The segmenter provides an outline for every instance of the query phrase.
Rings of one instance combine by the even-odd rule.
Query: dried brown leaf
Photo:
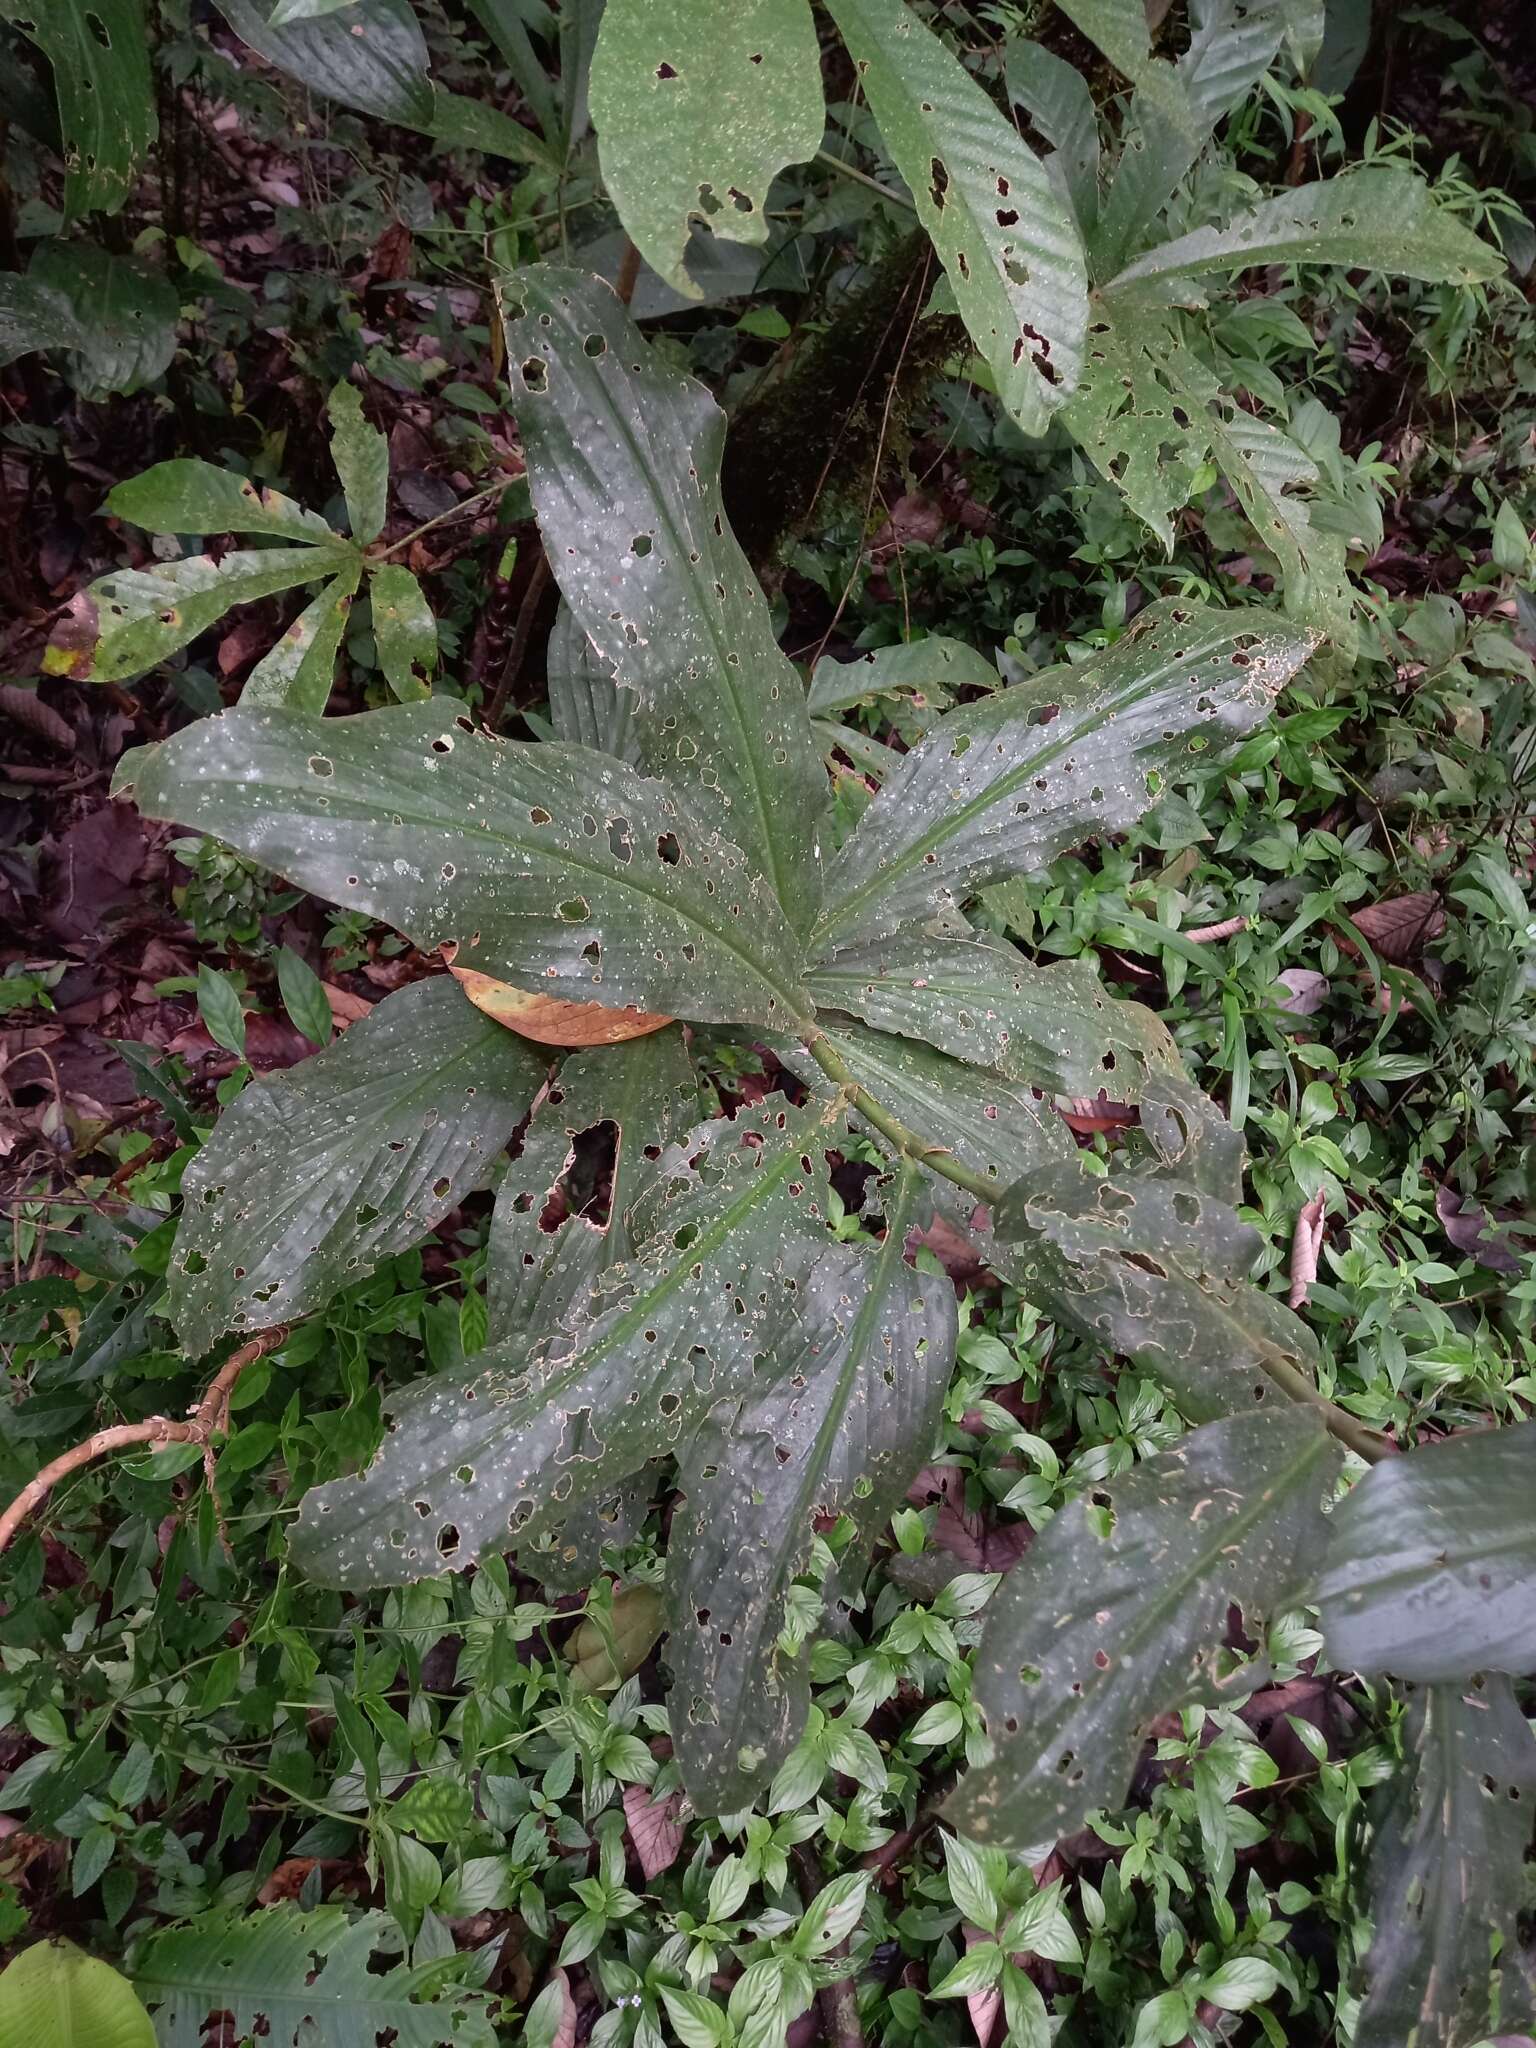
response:
[[[471,1002],[482,1012],[522,1036],[540,1044],[562,1047],[584,1047],[619,1043],[658,1031],[674,1020],[669,1016],[645,1012],[634,1007],[614,1008],[595,1003],[580,1003],[530,994],[478,971],[449,967]]]
[[[1407,963],[1446,929],[1446,914],[1437,895],[1431,891],[1422,891],[1364,906],[1352,913],[1352,922],[1382,959],[1398,964]]]
[[[650,1882],[671,1866],[681,1852],[684,1836],[679,1817],[682,1805],[682,1793],[673,1792],[657,1799],[643,1785],[631,1784],[624,1789],[623,1800],[627,1829],[646,1881]]]
[[[1293,1233],[1290,1258],[1290,1286],[1288,1305],[1294,1311],[1306,1305],[1311,1284],[1316,1280],[1326,1212],[1326,1191],[1320,1188],[1298,1213]]]

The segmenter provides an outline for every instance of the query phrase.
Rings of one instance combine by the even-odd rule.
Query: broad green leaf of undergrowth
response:
[[[35,246],[25,282],[46,295],[51,305],[67,304],[77,328],[73,340],[35,344],[65,347],[65,379],[84,397],[97,401],[114,394],[130,395],[158,379],[172,363],[177,347],[180,300],[175,285],[162,273],[132,256],[107,251],[88,241],[47,239]]]
[[[885,694],[911,694],[915,701],[946,709],[954,692],[962,688],[992,691],[1001,687],[1001,679],[993,665],[968,644],[942,635],[881,648],[846,661],[826,657],[816,663],[808,694],[808,709],[813,717],[825,717]]]
[[[270,537],[338,549],[347,545],[322,517],[275,490],[258,485],[246,477],[191,457],[167,460],[115,486],[106,499],[108,512],[148,531],[162,535],[234,533]]]
[[[396,1962],[385,1972],[372,1967],[378,1955],[397,1956],[403,1940],[392,1915],[375,1911],[354,1917],[339,1905],[324,1905],[307,1912],[284,1905],[245,1915],[214,1915],[149,1935],[140,1953],[133,1982],[155,2018],[162,2048],[203,2048],[210,2016],[229,2012],[237,2039],[252,2034],[276,2048],[297,2048],[313,2039],[330,2048],[373,2048],[382,2037],[400,2048],[496,2048],[497,2036],[485,1995],[441,1980],[441,1975]]]
[[[556,578],[600,669],[634,697],[637,743],[651,772],[723,802],[726,831],[770,883],[797,930],[808,928],[818,900],[828,789],[797,673],[777,645],[766,600],[724,518],[718,478],[725,419],[703,388],[652,354],[609,287],[584,273],[539,266],[506,279],[501,294],[514,398],[535,509]]]
[[[1248,1279],[1261,1241],[1222,1198],[1156,1167],[1092,1174],[1075,1157],[1018,1182],[1004,1197],[995,1214],[996,1270],[1042,1307],[1112,1353],[1133,1359],[1174,1394],[1187,1415],[1202,1421],[1255,1408],[1279,1409],[1285,1400],[1266,1375],[1267,1362],[1309,1370],[1316,1362],[1316,1344],[1302,1319]]]
[[[362,548],[382,534],[387,512],[389,472],[388,442],[384,434],[366,419],[360,393],[354,385],[343,381],[334,387],[326,404],[331,427],[331,455],[344,491],[352,540]]]
[[[311,1491],[292,1537],[292,1553],[308,1574],[340,1587],[397,1584],[469,1565],[482,1550],[534,1539],[656,1457],[681,1451],[716,1402],[737,1400],[775,1376],[812,1267],[827,1249],[825,1136],[820,1109],[795,1110],[775,1098],[704,1125],[661,1157],[626,1212],[635,1254],[600,1270],[551,1332],[515,1330],[498,1339],[466,1370],[419,1384],[400,1396],[379,1454],[362,1474]]]
[[[243,708],[198,722],[135,760],[123,779],[144,812],[211,833],[325,899],[392,924],[425,950],[456,941],[458,964],[542,995],[708,1021],[783,1024],[809,1010],[799,979],[799,951],[770,892],[711,820],[700,820],[681,794],[583,748],[498,741],[441,705],[423,702],[332,720]]]
[[[92,0],[89,7],[62,0],[0,0],[0,17],[16,26],[43,52],[51,66],[63,140],[65,171],[64,226],[96,210],[117,213],[129,195],[139,163],[157,136],[157,97],[149,63],[149,40],[141,0]]]
[[[472,1189],[525,1114],[548,1069],[544,1054],[474,1009],[451,978],[439,977],[395,991],[321,1053],[250,1084],[225,1113],[183,1178],[183,1215],[170,1262],[167,1312],[189,1354],[202,1355],[226,1331],[253,1332],[323,1307],[339,1290],[366,1277],[381,1260],[420,1241]]]
[[[68,295],[56,287],[13,272],[0,277],[0,366],[28,354],[51,349],[82,351],[88,345],[85,329]]]
[[[1522,1873],[1536,1801],[1536,1741],[1506,1678],[1429,1685],[1414,1699],[1404,1724],[1405,1766],[1379,1791],[1368,1813],[1375,1830],[1365,1893],[1376,1934],[1363,1961],[1363,1999],[1355,2031],[1356,2048],[1457,2048],[1495,2034],[1525,2033],[1536,2018],[1536,2002],[1521,1962],[1517,1928]]]
[[[591,67],[590,100],[604,182],[627,232],[656,272],[686,298],[700,295],[683,262],[692,220],[704,219],[715,236],[752,244],[766,243],[768,187],[782,167],[810,159],[821,143],[825,119],[818,43],[810,0],[607,0]]]
[[[90,1957],[68,1940],[49,1940],[22,1950],[0,1974],[0,2048],[156,2048],[154,2026],[130,1983],[106,1963]]]
[[[1332,1662],[1339,1667],[1418,1680],[1459,1680],[1481,1669],[1524,1673],[1536,1665],[1536,1423],[1526,1422],[1429,1444],[1372,1467],[1334,1512],[1326,1564],[1314,1590]]]
[[[416,576],[401,564],[385,563],[372,570],[369,587],[371,617],[380,665],[392,693],[403,702],[428,697],[438,658],[436,619]]]
[[[291,624],[250,673],[239,699],[244,708],[285,708],[318,716],[324,713],[334,680],[335,664],[361,578],[361,558],[346,563]]]
[[[91,681],[116,681],[141,675],[190,643],[236,606],[349,572],[357,557],[349,542],[331,545],[230,551],[219,557],[200,555],[163,563],[151,569],[114,571],[76,595],[55,626],[42,662],[44,673]]]
[[[830,1250],[809,1277],[792,1343],[768,1385],[710,1416],[683,1459],[679,1478],[685,1501],[673,1520],[669,1551],[671,1726],[690,1796],[705,1811],[735,1811],[749,1803],[792,1749],[804,1728],[810,1692],[806,1655],[789,1656],[779,1644],[790,1585],[809,1562],[818,1517],[846,1515],[854,1522],[854,1565],[866,1557],[934,1441],[954,1360],[956,1320],[949,1280],[912,1271],[903,1258],[908,1228],[922,1216],[918,1168],[904,1163],[877,1198],[886,1237],[873,1251]]]
[[[949,712],[904,758],[827,871],[824,907],[813,944],[822,959],[853,944],[887,937],[918,921],[953,910],[978,888],[1041,868],[1088,836],[1129,829],[1175,780],[1206,772],[1268,716],[1276,697],[1307,659],[1315,638],[1248,611],[1214,609],[1167,599],[1143,611],[1113,646],[1075,667],[1057,666],[1018,686]]]
[[[1264,1624],[1295,1594],[1324,1539],[1323,1507],[1338,1473],[1338,1452],[1315,1413],[1277,1398],[1272,1408],[1205,1425],[1088,1498],[1073,1500],[1048,1523],[994,1597],[975,1664],[975,1690],[996,1753],[993,1762],[969,1771],[945,1808],[954,1825],[976,1840],[1023,1848],[1076,1832],[1093,1809],[1121,1806],[1148,1727],[1156,1715],[1191,1703],[1220,1704],[1225,1694],[1219,1667],[1230,1605],[1240,1606],[1245,1632],[1262,1640]]]
[[[1026,433],[1040,434],[1077,383],[1087,319],[1086,269],[1079,232],[1037,158],[945,44],[900,0],[828,0],[883,139],[945,267],[960,316],[992,373],[1000,400]]]
[[[616,685],[568,605],[561,600],[546,652],[546,678],[551,722],[558,738],[640,765],[640,750],[635,724],[636,691]]]
[[[1503,259],[1438,203],[1424,179],[1398,167],[1379,166],[1300,186],[1234,212],[1225,224],[1205,227],[1156,247],[1126,266],[1110,284],[1111,289],[1154,278],[1186,278],[1274,263],[1337,264],[1440,283],[1466,284],[1489,281],[1503,273]]]
[[[1185,95],[1181,81],[1171,61],[1153,55],[1145,0],[1056,0],[1061,9],[1073,23],[1137,89],[1140,98],[1176,126],[1197,134],[1198,114]]]
[[[1069,961],[1035,967],[1011,947],[978,939],[936,939],[903,935],[840,954],[812,971],[807,982],[819,1010],[843,1010],[876,1029],[920,1040],[958,1059],[1062,1096],[1086,1096],[1105,1089],[1118,1099],[1136,1101],[1149,1068],[1180,1069],[1178,1050],[1162,1020],[1144,1006],[1114,999],[1087,962]]]
[[[1101,153],[1097,110],[1087,81],[1075,65],[1038,43],[1023,37],[1010,40],[1006,47],[1006,76],[1009,99],[1022,106],[1053,152],[1044,162],[1048,174],[1058,180],[1083,238],[1090,236],[1097,220]]]

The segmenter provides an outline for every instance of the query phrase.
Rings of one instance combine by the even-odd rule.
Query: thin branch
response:
[[[874,178],[826,149],[818,149],[815,160],[825,163],[847,178],[864,186],[892,204],[914,214],[917,210],[915,202],[907,195],[884,185]]]
[[[539,607],[550,578],[550,569],[547,555],[541,553],[534,563],[519,607],[509,648],[496,682],[482,714],[482,723],[493,733],[498,731],[508,697],[521,671]]]
[[[640,252],[632,239],[626,239],[615,286],[616,293],[622,305],[630,307],[638,280],[641,264]]]
[[[186,1421],[162,1416],[102,1429],[45,1465],[0,1516],[0,1554],[5,1550],[20,1527],[60,1480],[113,1452],[146,1445],[156,1447],[179,1442],[195,1443],[204,1449],[206,1472],[211,1466],[211,1438],[228,1430],[230,1396],[243,1370],[258,1358],[275,1349],[285,1340],[289,1326],[281,1325],[258,1335],[236,1351],[222,1367]]]

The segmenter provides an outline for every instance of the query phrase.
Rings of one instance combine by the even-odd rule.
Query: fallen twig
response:
[[[258,1358],[278,1347],[288,1334],[286,1324],[259,1334],[237,1350],[222,1367],[186,1421],[160,1416],[102,1429],[47,1463],[0,1515],[0,1554],[5,1550],[20,1527],[59,1481],[112,1452],[145,1445],[155,1447],[178,1442],[192,1442],[203,1448],[205,1475],[213,1492],[211,1439],[228,1429],[230,1394],[244,1369]]]
[[[865,2037],[858,2008],[857,1985],[850,1973],[819,1989],[817,1996],[823,2036],[829,2048],[865,2048]],[[804,1905],[808,1907],[821,1888],[821,1872],[804,1844],[793,1846],[791,1852]],[[847,1959],[850,1946],[849,1936],[826,1952],[830,1958]]]
[[[1292,1310],[1299,1310],[1307,1303],[1311,1283],[1316,1280],[1324,1226],[1326,1191],[1320,1188],[1298,1213],[1293,1233],[1289,1268],[1291,1284],[1287,1303]]]

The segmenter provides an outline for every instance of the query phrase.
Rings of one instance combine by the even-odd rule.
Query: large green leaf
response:
[[[1364,1995],[1353,2037],[1357,2048],[1464,2048],[1497,2032],[1503,2039],[1530,2029],[1536,2017],[1531,1981],[1520,1959],[1517,1922],[1536,1794],[1536,1741],[1506,1679],[1495,1678],[1470,1685],[1435,1684],[1415,1697],[1404,1725],[1405,1768],[1392,1776],[1369,1813],[1376,1827],[1366,1891],[1376,1934],[1364,1964]]]
[[[658,1153],[696,1123],[700,1113],[698,1086],[679,1027],[569,1057],[536,1106],[521,1149],[500,1183],[488,1241],[487,1293],[492,1338],[552,1328],[604,1267],[635,1254],[627,1214]],[[598,1224],[585,1213],[595,1190],[578,1189],[566,1178],[579,1164],[577,1139],[606,1125],[613,1128],[613,1158],[603,1163],[608,1176],[606,1219]]]
[[[917,212],[944,264],[960,315],[992,373],[999,396],[1025,433],[1040,434],[1077,382],[1087,318],[1086,267],[1079,232],[1037,158],[948,48],[901,0],[828,0],[829,10],[843,35],[888,152],[911,191]]]
[[[342,549],[346,543],[322,517],[273,489],[260,487],[247,478],[192,457],[165,461],[114,487],[106,500],[109,513],[159,535],[242,533]]]
[[[383,1259],[420,1241],[473,1188],[523,1117],[547,1070],[541,1053],[479,1012],[447,976],[402,987],[320,1054],[250,1084],[225,1113],[183,1178],[183,1214],[169,1268],[168,1313],[189,1354],[201,1355],[227,1330],[259,1330],[321,1307],[343,1288],[365,1277]]]
[[[997,1071],[1050,1093],[1076,1097],[1106,1089],[1123,1099],[1136,1100],[1149,1068],[1179,1068],[1179,1055],[1170,1034],[1153,1011],[1110,996],[1091,965],[1074,960],[1038,968],[1007,945],[975,940],[899,936],[837,955],[806,978],[819,1009],[843,1010],[877,1029],[923,1040],[958,1059]]]
[[[1038,43],[1023,37],[1010,40],[1006,50],[1006,75],[1009,98],[1022,106],[1053,153],[1045,161],[1046,172],[1057,181],[1085,238],[1094,230],[1099,204],[1100,144],[1097,111],[1088,82],[1074,64]]]
[[[154,2027],[129,1982],[104,1962],[91,1958],[66,1939],[35,1943],[15,1957],[0,1974],[0,2048],[156,2048]]]
[[[330,422],[332,459],[342,482],[352,539],[358,546],[367,546],[383,532],[387,513],[389,474],[388,438],[366,419],[360,393],[356,387],[344,381],[333,387],[326,405]]]
[[[334,679],[335,663],[361,577],[361,558],[342,568],[300,614],[250,673],[240,697],[243,707],[286,708],[319,716],[325,711]]]
[[[607,0],[591,69],[590,102],[604,181],[631,239],[661,277],[687,298],[700,295],[683,262],[692,220],[704,218],[716,236],[759,245],[768,239],[767,199],[770,183],[783,167],[812,158],[821,142],[825,119],[818,40],[809,0]]]
[[[669,1542],[671,1725],[691,1799],[706,1812],[738,1811],[751,1800],[801,1736],[809,1701],[808,1653],[790,1657],[779,1643],[790,1585],[808,1563],[819,1517],[851,1517],[855,1559],[868,1554],[933,1445],[953,1364],[957,1326],[953,1290],[946,1278],[914,1273],[903,1260],[908,1226],[918,1218],[918,1171],[906,1164],[874,1199],[885,1215],[886,1238],[874,1253],[828,1251],[809,1278],[791,1350],[777,1361],[773,1382],[709,1418],[684,1457],[679,1480],[685,1501],[673,1517]]]
[[[140,1952],[134,1982],[155,2017],[162,2048],[206,2048],[210,2018],[230,2014],[233,2039],[255,2036],[268,2048],[374,2048],[383,2039],[400,2048],[496,2048],[497,2036],[484,1995],[446,1981],[440,1964],[410,1967],[402,1960],[385,1971],[373,1967],[377,1955],[398,1955],[403,1940],[393,1915],[372,1911],[354,1917],[341,1905],[323,1905],[307,1912],[286,1905],[248,1914],[216,1915],[149,1935]]]
[[[881,648],[847,662],[826,658],[817,662],[811,678],[807,702],[812,717],[825,717],[884,694],[911,694],[919,706],[946,709],[958,688],[998,690],[1002,680],[991,663],[966,643],[943,636],[930,637]]]
[[[87,345],[85,333],[70,298],[63,291],[28,277],[10,273],[0,276],[0,365],[8,364],[26,354],[53,349],[83,350]]]
[[[1374,1465],[1334,1513],[1327,1564],[1315,1590],[1332,1662],[1343,1668],[1423,1680],[1457,1679],[1481,1669],[1524,1673],[1536,1666],[1536,1421],[1456,1437]]]
[[[405,702],[428,696],[438,661],[437,621],[417,577],[401,563],[382,563],[372,571],[370,582],[370,612],[380,666],[393,695]]]
[[[1074,24],[1137,89],[1139,101],[1152,106],[1170,123],[1197,134],[1197,110],[1187,101],[1181,78],[1167,59],[1153,56],[1146,0],[1057,0],[1057,4]]]
[[[199,721],[135,762],[130,777],[142,810],[216,835],[317,895],[392,923],[425,950],[456,941],[461,965],[546,995],[720,1022],[786,1023],[809,1008],[798,982],[797,948],[770,893],[733,848],[679,796],[612,759],[574,747],[500,742],[439,705],[421,702],[331,721],[244,708]]]
[[[1112,281],[1115,288],[1151,278],[1191,277],[1273,263],[1338,264],[1441,283],[1468,284],[1501,276],[1505,265],[1496,250],[1466,229],[1437,201],[1423,178],[1398,167],[1378,166],[1297,187],[1235,212],[1225,225],[1205,227],[1161,245],[1132,262]]]
[[[1317,1348],[1306,1326],[1283,1302],[1247,1281],[1262,1240],[1224,1200],[1162,1171],[1091,1172],[1076,1158],[1018,1181],[998,1206],[994,1230],[1006,1256],[996,1262],[1003,1275],[1056,1317],[1113,1352],[1133,1359],[1172,1391],[1188,1415],[1198,1420],[1284,1403],[1265,1367],[1314,1366]]]
[[[771,1373],[798,1315],[809,1271],[827,1248],[825,1136],[820,1109],[792,1111],[774,1099],[703,1126],[661,1158],[625,1218],[638,1252],[598,1272],[551,1333],[516,1332],[478,1357],[472,1369],[415,1386],[400,1397],[378,1457],[359,1477],[319,1487],[307,1496],[290,1547],[303,1569],[331,1584],[360,1587],[403,1582],[469,1564],[484,1549],[533,1539],[646,1463],[685,1444],[714,1404],[746,1394],[759,1371]]]
[[[635,691],[618,686],[607,672],[567,604],[561,600],[546,652],[546,676],[551,721],[557,737],[639,765],[640,753],[634,715],[637,700]]]
[[[50,239],[38,243],[29,265],[27,283],[48,297],[50,304],[67,303],[76,324],[76,337],[61,344],[38,342],[37,346],[63,345],[69,352],[65,367],[67,379],[82,396],[96,401],[114,394],[129,395],[160,378],[175,356],[180,305],[177,289],[164,275],[132,257],[111,253],[87,241]]]
[[[976,1839],[1024,1848],[1052,1842],[1083,1827],[1090,1810],[1121,1806],[1143,1741],[1155,1716],[1189,1703],[1220,1704],[1243,1686],[1224,1683],[1221,1651],[1232,1603],[1240,1606],[1245,1632],[1262,1638],[1264,1624],[1295,1595],[1323,1541],[1323,1507],[1337,1476],[1338,1453],[1317,1415],[1283,1401],[1271,1409],[1209,1424],[1091,1496],[1070,1502],[1048,1523],[994,1597],[976,1662],[974,1687],[995,1751],[994,1761],[969,1771],[947,1806],[954,1824]]]
[[[114,571],[77,594],[54,626],[42,665],[45,672],[79,680],[112,681],[139,676],[193,641],[234,607],[347,572],[357,561],[349,542],[332,545],[245,550],[175,559],[150,569]]]
[[[573,615],[603,668],[635,696],[639,745],[652,771],[723,797],[730,835],[769,881],[798,931],[809,927],[819,896],[819,843],[827,802],[827,779],[811,731],[800,678],[776,643],[765,599],[724,519],[719,480],[724,418],[703,388],[652,354],[608,286],[588,275],[543,266],[516,274],[503,288],[503,309],[529,481],[550,560]]]
[[[126,202],[139,163],[157,136],[157,98],[149,61],[149,37],[140,0],[35,0],[0,0],[0,17],[18,27],[49,58],[57,96],[65,162],[64,225],[94,211],[116,212]]]
[[[818,941],[822,954],[890,934],[955,907],[982,886],[1037,869],[1090,835],[1126,830],[1154,805],[1170,780],[1212,767],[1262,720],[1312,650],[1313,637],[1274,625],[1253,612],[1212,609],[1167,599],[1142,612],[1113,646],[1076,667],[1054,667],[1026,683],[950,712],[910,751],[828,870]]]

